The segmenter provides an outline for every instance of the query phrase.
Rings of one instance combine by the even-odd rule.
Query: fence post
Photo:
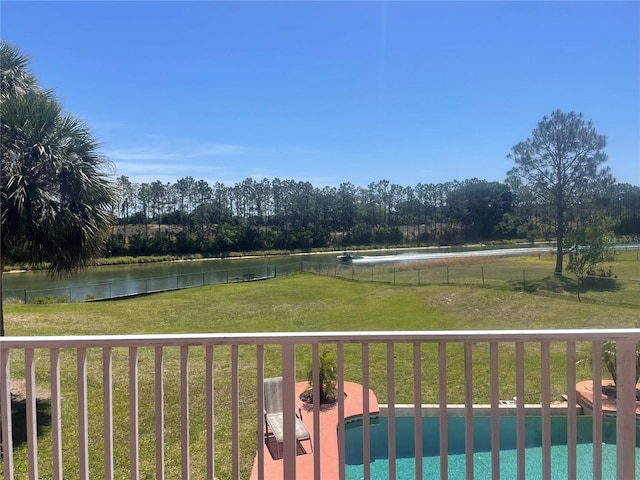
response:
[[[522,277],[523,289],[523,293],[525,293],[526,289],[526,282],[525,271],[523,268]]]
[[[284,439],[282,447],[282,456],[283,474],[284,478],[291,479],[296,478],[296,457],[297,455],[296,446],[295,403],[296,363],[296,345],[282,345],[282,390],[284,401],[282,402]]]
[[[27,291],[28,290],[24,289],[24,304],[27,304]]]
[[[69,287],[69,302],[72,302],[72,287]]]
[[[446,277],[447,285],[449,285],[449,267],[447,264],[446,269]]]
[[[483,289],[485,286],[484,272],[484,268],[482,265],[481,268],[482,284]]]
[[[393,271],[393,284],[395,287],[396,281],[396,269],[394,266]]]
[[[112,298],[112,284],[110,281],[109,286],[109,298]]]
[[[634,478],[635,472],[635,432],[636,428],[635,403],[635,370],[637,345],[634,339],[617,339],[616,343],[617,403],[616,442],[617,474],[618,479]]]

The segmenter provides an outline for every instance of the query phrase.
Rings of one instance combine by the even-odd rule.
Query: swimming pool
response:
[[[414,417],[396,417],[396,470],[398,479],[415,478],[414,439]],[[473,425],[474,463],[474,478],[491,478],[491,417],[475,417]],[[450,479],[465,478],[465,457],[464,417],[448,417],[448,474]],[[517,478],[516,416],[502,416],[500,420],[500,478]],[[529,416],[525,418],[526,435],[525,468],[527,479],[542,479],[542,438],[541,417]],[[439,436],[439,417],[424,417],[422,426],[423,438],[423,471],[425,479],[440,479]],[[371,480],[388,479],[388,468],[387,417],[382,417],[371,426]],[[565,416],[551,416],[551,466],[554,478],[567,479],[567,425]],[[593,451],[592,438],[592,417],[579,415],[577,419],[577,478],[592,478]],[[346,432],[346,480],[358,480],[363,478],[362,421],[356,421],[347,425]],[[616,478],[615,418],[603,418],[602,479]],[[636,472],[640,464],[640,448],[636,448]],[[640,428],[636,428],[636,445],[640,445]]]

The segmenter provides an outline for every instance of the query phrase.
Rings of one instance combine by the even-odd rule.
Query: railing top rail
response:
[[[386,331],[314,332],[266,332],[244,333],[169,334],[113,335],[67,336],[0,337],[0,348],[11,349],[34,348],[70,348],[152,346],[219,345],[253,345],[333,343],[340,342],[348,343],[421,342],[482,342],[497,341],[501,342],[578,341],[613,340],[634,338],[640,342],[640,328],[632,329],[569,329],[547,330],[463,330],[441,331]]]

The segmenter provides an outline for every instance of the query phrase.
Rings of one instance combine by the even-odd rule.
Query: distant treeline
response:
[[[521,188],[513,189],[506,183],[474,179],[436,184],[418,184],[414,187],[404,187],[384,180],[361,187],[348,183],[335,187],[318,188],[307,182],[277,179],[256,181],[250,178],[231,186],[186,177],[173,183],[135,183],[124,176],[117,178],[118,200],[113,212],[118,222],[108,243],[109,255],[190,254],[222,255],[232,252],[271,250],[300,250],[378,246],[450,245],[482,241],[553,239],[555,230],[554,213],[550,205],[541,203]],[[596,216],[609,218],[617,235],[640,235],[640,187],[627,184],[616,184],[599,195],[584,199],[569,212],[569,228]]]

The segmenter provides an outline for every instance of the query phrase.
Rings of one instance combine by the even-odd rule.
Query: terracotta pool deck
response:
[[[296,477],[302,479],[313,478],[314,472],[314,453],[318,452],[320,459],[320,479],[333,480],[339,477],[339,463],[337,439],[338,411],[337,404],[328,407],[324,406],[320,412],[320,439],[319,444],[313,443],[313,454],[308,441],[304,441],[298,444],[298,452],[296,466]],[[344,404],[345,419],[362,415],[363,395],[362,385],[350,382],[344,382],[344,389],[346,396]],[[270,442],[264,445],[264,480],[283,480],[283,459],[273,459],[272,452],[276,451],[275,442]],[[312,406],[303,404],[298,400],[303,409],[303,422],[311,434],[312,442],[314,437],[313,425],[314,421],[314,414]],[[369,408],[370,414],[378,414],[379,410],[377,400],[373,392],[369,389]],[[298,382],[296,386],[296,400],[309,384],[305,382]],[[258,480],[258,465],[257,454],[252,468],[251,480]]]
[[[320,429],[321,433],[319,444],[314,443],[312,453],[308,440],[298,444],[298,451],[296,467],[296,477],[302,479],[313,478],[314,468],[314,452],[318,451],[320,459],[320,479],[333,480],[339,477],[339,461],[336,429],[338,424],[338,409],[336,404],[328,407],[324,406],[320,412]],[[264,451],[264,480],[283,480],[283,460],[279,458],[274,458],[277,448],[273,440],[263,445]],[[344,388],[346,394],[345,403],[345,419],[362,415],[362,408],[363,390],[360,384],[345,381]],[[592,410],[594,394],[591,381],[586,381],[576,384],[576,401],[584,409],[586,414]],[[313,441],[314,433],[313,426],[314,414],[312,406],[303,404],[298,401],[303,410],[303,422],[309,431]],[[616,400],[601,394],[603,414],[609,414],[616,413]],[[369,399],[370,411],[371,415],[379,413],[379,405],[373,392],[369,389]],[[298,382],[296,386],[296,400],[307,387],[307,382]],[[252,469],[251,480],[258,480],[257,454]],[[640,402],[636,402],[636,415],[640,416]],[[603,385],[607,384],[606,380]]]
[[[585,381],[577,383],[576,387],[576,400],[578,404],[582,406],[587,413],[593,412],[593,405],[594,393],[592,385],[592,381]],[[600,393],[601,397],[603,414],[614,414],[616,411],[616,400]],[[636,416],[640,416],[640,402],[636,401]],[[612,385],[613,381],[603,381],[601,386]],[[635,387],[640,390],[640,383]]]

